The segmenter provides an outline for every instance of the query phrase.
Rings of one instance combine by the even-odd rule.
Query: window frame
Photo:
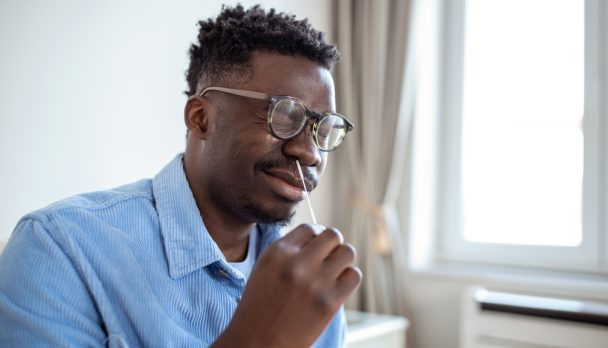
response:
[[[608,60],[608,3],[601,0],[585,0],[585,59],[584,142],[583,215],[583,243],[578,247],[567,247],[512,245],[468,242],[462,236],[462,211],[460,203],[461,170],[460,165],[461,152],[464,49],[465,10],[466,0],[442,0],[443,9],[440,75],[440,119],[438,133],[438,147],[436,207],[437,212],[436,229],[437,234],[435,259],[439,261],[459,261],[598,273],[608,273],[608,233],[607,228],[608,202],[608,164],[608,69],[605,64]]]

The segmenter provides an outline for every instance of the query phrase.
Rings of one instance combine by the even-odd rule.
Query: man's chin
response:
[[[277,224],[283,227],[291,223],[295,214],[295,209],[287,212],[283,211],[273,210],[264,209],[258,206],[254,205],[248,205],[244,207],[255,223],[270,224]]]

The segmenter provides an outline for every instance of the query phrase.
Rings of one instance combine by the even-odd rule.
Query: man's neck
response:
[[[247,254],[249,235],[255,224],[250,222],[235,218],[234,216],[217,206],[210,198],[207,194],[203,183],[195,179],[189,169],[196,164],[189,163],[189,156],[184,156],[184,168],[185,174],[205,226],[210,235],[224,255],[227,261],[232,262],[236,262],[244,260]]]
[[[243,261],[247,254],[249,236],[255,224],[247,223],[229,223],[229,219],[223,219],[222,214],[212,211],[215,209],[208,209],[214,206],[203,202],[199,203],[195,196],[203,221],[209,233],[224,255],[227,261],[232,262],[236,262]]]

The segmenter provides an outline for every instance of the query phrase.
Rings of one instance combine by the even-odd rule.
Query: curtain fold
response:
[[[350,203],[341,205],[337,215],[347,240],[358,249],[358,264],[364,274],[362,286],[349,300],[347,308],[374,312],[407,316],[408,309],[404,276],[407,272],[406,237],[397,207],[402,190],[403,177],[405,169],[415,97],[415,71],[411,52],[412,42],[412,17],[414,0],[336,0],[334,8],[336,23],[335,34],[338,47],[343,54],[335,72],[338,109],[355,122],[356,129],[343,144],[345,155],[340,157],[337,168],[345,168],[339,172],[336,184],[340,193],[351,197]]]

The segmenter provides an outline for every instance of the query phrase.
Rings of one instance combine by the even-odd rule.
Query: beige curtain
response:
[[[335,70],[336,80],[337,106],[339,110],[354,121],[356,127],[344,143],[337,160],[337,184],[341,197],[351,197],[350,203],[341,205],[337,208],[345,238],[357,248],[359,265],[364,273],[363,285],[350,299],[346,307],[372,312],[407,316],[405,277],[407,271],[406,234],[396,205],[401,194],[409,142],[410,127],[414,106],[415,80],[411,50],[413,44],[411,38],[413,0],[336,0],[334,10],[336,22],[335,35],[342,57]]]

